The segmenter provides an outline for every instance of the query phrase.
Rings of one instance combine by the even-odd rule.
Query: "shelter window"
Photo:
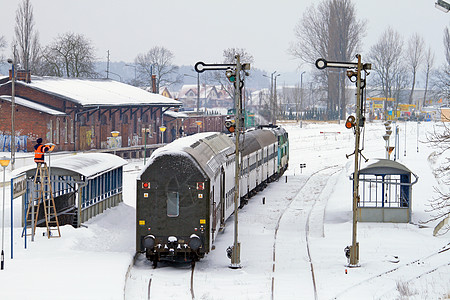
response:
[[[175,191],[168,191],[167,194],[167,216],[170,217],[177,217],[179,214],[179,193]]]

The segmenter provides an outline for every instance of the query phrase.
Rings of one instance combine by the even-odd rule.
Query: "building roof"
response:
[[[378,161],[360,170],[360,174],[386,175],[408,175],[412,173],[407,167],[400,163],[392,160],[384,159],[379,159]]]
[[[52,94],[84,106],[132,106],[149,105],[179,107],[183,104],[179,101],[168,98],[158,94],[154,94],[133,86],[109,79],[88,79],[70,78],[48,77],[37,77],[33,76],[31,82],[27,84],[23,82],[17,81],[16,84],[24,85],[47,93]]]
[[[44,105],[30,101],[26,99],[19,97],[15,96],[15,104],[30,108],[31,109],[45,113],[52,115],[66,115],[65,113],[48,107]],[[0,95],[0,99],[11,102],[11,96],[7,95]]]
[[[127,164],[127,161],[115,155],[106,153],[81,153],[76,155],[66,156],[63,158],[56,158],[51,160],[50,168],[51,174],[65,176],[70,175],[76,180],[81,180],[80,175],[84,176],[87,179],[91,179],[117,168],[121,167]],[[36,171],[36,164],[14,170],[14,174],[18,174],[27,173],[27,175],[34,175]]]

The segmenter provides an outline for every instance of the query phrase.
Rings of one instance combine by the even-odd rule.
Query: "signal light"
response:
[[[227,69],[225,73],[227,78],[228,78],[229,81],[234,83],[236,80],[236,76],[235,71],[231,69]]]
[[[355,126],[355,117],[353,116],[349,116],[346,121],[345,126],[348,129],[350,129]]]
[[[150,182],[142,182],[142,189],[150,189]]]
[[[230,119],[227,119],[225,122],[225,126],[230,133],[236,132],[235,131],[235,121]]]

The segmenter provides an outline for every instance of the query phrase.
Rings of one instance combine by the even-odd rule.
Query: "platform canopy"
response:
[[[51,174],[53,175],[70,176],[74,178],[74,180],[83,182],[101,175],[111,170],[118,168],[127,164],[127,161],[116,155],[105,153],[81,153],[63,157],[61,158],[52,157],[49,165]],[[24,173],[28,176],[34,176],[36,171],[36,165],[32,165],[17,169],[13,172],[18,175]]]
[[[408,175],[412,173],[406,166],[395,161],[384,159],[379,159],[378,161],[372,164],[371,164],[364,168],[359,171],[359,174],[376,175]]]

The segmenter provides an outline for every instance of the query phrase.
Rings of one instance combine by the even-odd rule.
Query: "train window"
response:
[[[177,217],[179,214],[179,193],[174,191],[168,191],[167,196],[167,216],[170,217]]]

